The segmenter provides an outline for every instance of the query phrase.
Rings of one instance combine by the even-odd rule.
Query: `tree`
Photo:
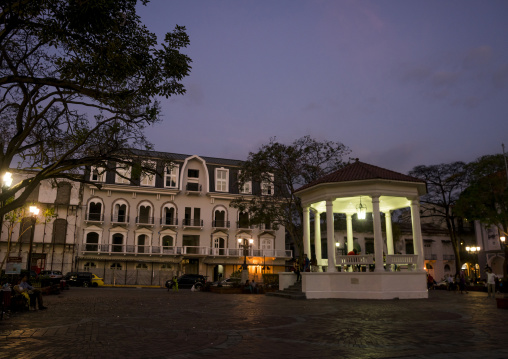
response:
[[[456,260],[455,265],[456,273],[459,273],[461,268],[461,259],[459,231],[457,227],[457,214],[454,210],[454,206],[458,200],[461,193],[466,188],[468,175],[467,166],[464,162],[455,162],[448,164],[443,164],[427,166],[418,166],[413,168],[409,173],[409,175],[426,181],[428,193],[421,198],[421,218],[429,218],[433,219],[440,225],[445,224],[452,244]]]
[[[503,155],[489,155],[481,157],[469,164],[469,170],[468,187],[461,195],[457,203],[456,209],[457,213],[466,218],[472,220],[477,220],[487,227],[496,226],[501,234],[508,236],[508,193],[507,180],[504,159]],[[507,278],[507,267],[508,249],[505,244],[501,243],[500,244],[504,251],[505,257],[503,268],[503,272],[504,278]]]
[[[10,188],[3,188],[0,197],[0,204],[17,194],[14,200],[0,208],[0,216],[23,205],[29,195],[42,180],[62,178],[77,181],[75,174],[81,172],[84,166],[106,167],[106,163],[116,163],[117,168],[130,162],[135,153],[133,149],[147,150],[152,147],[143,134],[144,128],[159,121],[161,116],[157,97],[182,94],[186,91],[180,81],[190,73],[190,59],[179,51],[190,43],[184,27],[178,26],[165,36],[164,42],[159,45],[156,36],[147,30],[136,13],[136,0],[107,0],[95,1],[73,0],[3,0],[0,6],[0,174],[6,173],[15,161],[19,161],[18,168],[39,170],[35,176],[24,180]],[[148,166],[142,170],[153,173],[155,169]],[[88,182],[86,178],[80,178],[81,182]]]
[[[239,174],[239,185],[251,180],[261,184],[261,196],[249,198],[243,196],[232,201],[231,205],[240,210],[249,212],[249,220],[251,224],[262,224],[269,223],[275,227],[282,225],[298,248],[299,253],[303,254],[303,212],[300,199],[295,195],[295,191],[302,186],[315,180],[326,174],[341,168],[344,164],[342,158],[351,151],[341,142],[325,141],[318,141],[306,136],[294,141],[290,146],[277,142],[276,138],[271,138],[269,143],[261,146],[258,152],[250,153]]]

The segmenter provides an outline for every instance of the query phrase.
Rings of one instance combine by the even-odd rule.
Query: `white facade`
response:
[[[143,284],[161,285],[175,274],[192,273],[206,275],[209,281],[228,277],[242,265],[245,259],[248,265],[250,278],[260,281],[263,273],[277,273],[285,270],[285,262],[292,257],[292,252],[285,249],[284,227],[275,229],[268,225],[254,227],[249,224],[248,213],[240,213],[229,205],[240,194],[236,180],[240,161],[193,156],[173,155],[172,168],[163,169],[164,176],[142,176],[137,182],[134,178],[130,181],[106,171],[100,175],[101,171],[87,174],[102,184],[100,190],[92,185],[85,185],[83,197],[84,224],[79,235],[80,246],[77,252],[77,270],[87,269],[104,278],[106,283]],[[249,188],[243,188],[241,196],[252,196],[261,194],[260,184],[252,183]],[[253,243],[245,254],[238,239],[252,239]],[[162,165],[157,157],[142,158],[158,166]],[[125,178],[131,176],[130,169],[125,169]]]

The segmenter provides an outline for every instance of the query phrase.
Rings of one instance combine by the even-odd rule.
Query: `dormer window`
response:
[[[251,194],[252,192],[252,181],[246,181],[242,184],[239,183],[239,192],[242,194]],[[238,177],[242,176],[241,175],[241,171],[238,172]]]
[[[229,170],[222,168],[217,168],[215,171],[215,180],[216,178],[215,188],[217,192],[228,192],[229,190],[228,186]]]
[[[145,173],[141,175],[140,181],[140,185],[143,186],[149,186],[154,187],[155,185],[155,175],[152,173]],[[152,161],[144,161],[142,165],[147,168],[154,169],[155,169],[156,165],[156,163]]]
[[[274,194],[274,175],[272,174],[266,174],[265,173],[264,178],[261,183],[261,187],[262,195],[271,196]]]
[[[105,169],[101,167],[97,167],[93,166],[91,167],[90,176],[90,181],[97,182],[104,182],[105,174]]]
[[[175,166],[171,167],[167,166],[165,170],[165,187],[168,188],[178,188],[178,178],[179,168]]]
[[[127,164],[123,163],[117,163],[116,174],[115,179],[115,183],[124,184],[130,184],[131,170],[131,166]]]

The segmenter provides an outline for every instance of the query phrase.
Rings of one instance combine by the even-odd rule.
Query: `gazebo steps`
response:
[[[279,290],[274,292],[269,292],[265,294],[268,296],[273,296],[285,298],[290,299],[302,300],[306,299],[306,295],[302,291],[302,286],[301,282],[298,282],[294,284],[283,290]]]

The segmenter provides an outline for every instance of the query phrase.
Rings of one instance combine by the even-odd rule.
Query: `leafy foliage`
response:
[[[240,186],[251,180],[261,184],[260,192],[263,193],[263,186],[273,189],[273,193],[256,197],[244,196],[236,199],[231,205],[240,210],[249,212],[249,219],[251,224],[261,224],[270,223],[275,228],[280,225],[284,226],[301,253],[303,253],[303,232],[302,228],[303,212],[300,199],[295,195],[295,191],[302,186],[315,180],[326,174],[341,168],[344,164],[342,158],[351,152],[343,143],[330,141],[317,141],[309,136],[305,136],[288,145],[278,142],[275,138],[271,138],[269,143],[261,146],[258,152],[250,154],[239,175]]]
[[[469,186],[461,195],[457,203],[456,212],[460,215],[471,220],[478,220],[485,226],[495,226],[506,236],[508,236],[508,187],[504,156],[500,154],[498,155],[490,155],[484,156],[469,164]],[[505,244],[500,243],[505,253],[505,260],[503,268],[505,279],[507,274],[507,267],[508,249]]]
[[[454,250],[455,258],[456,273],[460,273],[461,263],[461,259],[459,231],[456,225],[457,214],[455,213],[454,208],[461,194],[467,186],[468,172],[468,166],[463,162],[452,162],[454,163],[425,166],[418,166],[413,168],[409,173],[409,175],[426,181],[428,193],[421,198],[421,218],[427,217],[432,219],[438,224],[445,224]]]
[[[144,128],[161,120],[157,95],[166,97],[186,93],[181,81],[190,71],[190,59],[179,51],[190,43],[184,27],[177,25],[172,32],[167,33],[162,43],[158,44],[156,36],[149,32],[136,13],[137,0],[102,0],[98,1],[66,0],[43,0],[39,1],[3,0],[0,6],[0,173],[7,171],[14,161],[19,161],[18,168],[39,170],[37,175],[4,190],[0,196],[1,202],[17,193],[16,199],[0,209],[0,215],[21,206],[41,180],[61,178],[76,180],[75,174],[85,166],[105,167],[106,160],[112,161],[120,165],[134,155],[130,149],[152,149],[143,133]],[[144,169],[153,173],[153,169]]]

